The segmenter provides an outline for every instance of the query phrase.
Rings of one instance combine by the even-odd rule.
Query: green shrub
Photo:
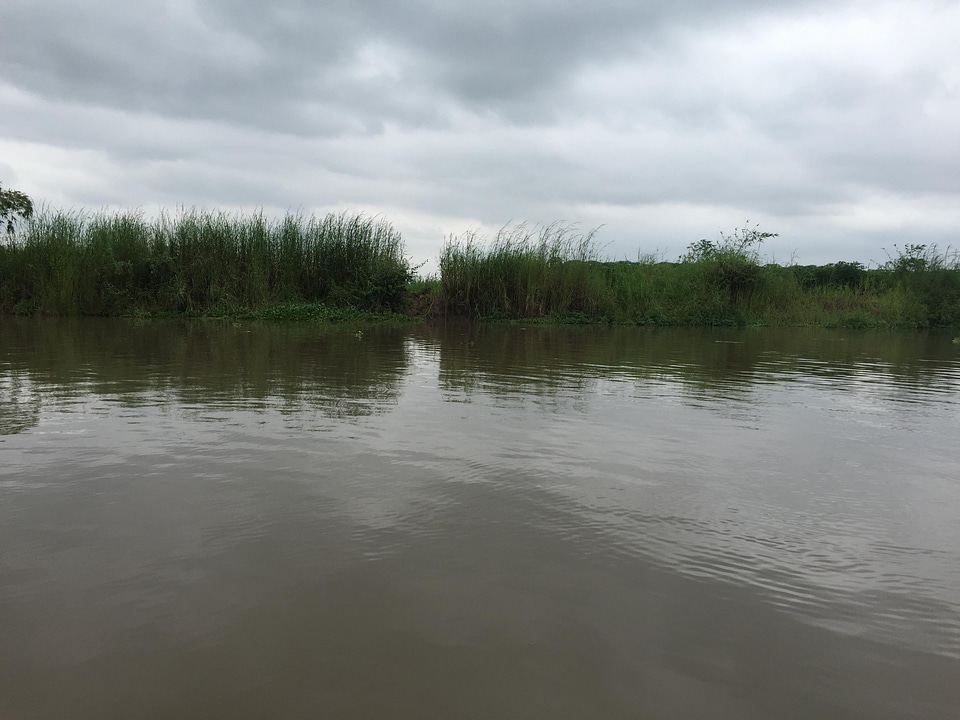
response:
[[[406,283],[413,277],[400,236],[387,222],[362,216],[331,215],[321,218],[291,215],[274,222],[259,215],[230,215],[225,213],[188,210],[173,216],[165,214],[150,222],[139,213],[97,214],[41,212],[5,243],[0,254],[0,311],[104,315],[143,313],[221,313],[226,308],[253,308],[263,304],[304,301],[350,306],[367,311],[394,311],[402,308]]]

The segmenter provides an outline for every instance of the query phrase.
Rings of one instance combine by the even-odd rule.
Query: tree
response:
[[[14,231],[17,219],[28,220],[33,214],[33,202],[26,194],[15,190],[4,190],[0,183],[0,226],[6,225],[6,235],[12,235]]]

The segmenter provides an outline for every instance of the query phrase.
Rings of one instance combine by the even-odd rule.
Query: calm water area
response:
[[[959,718],[960,714],[960,350],[950,333],[748,329],[730,330],[417,324],[395,327],[80,319],[0,319],[0,720],[47,718],[655,718]]]

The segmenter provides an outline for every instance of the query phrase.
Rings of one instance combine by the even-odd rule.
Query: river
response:
[[[764,718],[960,718],[960,350],[949,333],[754,329],[716,330],[420,324],[397,327],[33,318],[0,320],[0,719],[49,718]]]

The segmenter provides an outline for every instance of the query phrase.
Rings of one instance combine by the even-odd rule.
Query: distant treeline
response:
[[[440,253],[438,278],[416,279],[398,232],[383,220],[345,214],[322,217],[291,215],[279,220],[204,211],[186,211],[149,220],[137,213],[87,214],[43,211],[21,222],[0,244],[0,314],[16,314],[258,317],[268,319],[340,319],[361,313],[454,316],[482,319],[668,325],[732,325],[880,327],[960,327],[960,262],[956,253],[908,243],[881,267],[867,268],[853,261],[814,266],[764,264],[758,246],[773,235],[748,227],[716,241],[699,240],[676,263],[644,256],[634,262],[603,260],[593,236],[562,226],[505,229],[487,243],[471,233],[450,240]]]

